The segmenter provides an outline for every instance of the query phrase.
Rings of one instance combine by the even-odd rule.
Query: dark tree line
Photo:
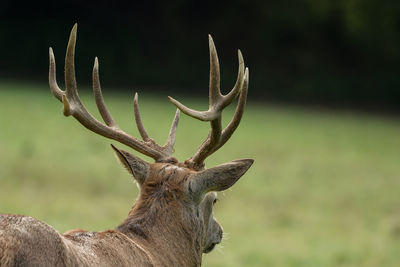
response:
[[[222,70],[222,87],[229,89],[234,83],[237,67],[236,49],[241,48],[250,71],[251,90],[249,97],[277,101],[326,104],[400,109],[400,2],[388,0],[311,0],[183,1],[132,1],[128,2],[108,1],[33,1],[27,2],[3,0],[0,5],[0,79],[46,80],[48,59],[47,53],[48,45],[54,48],[58,66],[58,75],[62,76],[62,64],[69,31],[75,22],[79,22],[77,60],[78,78],[81,83],[89,84],[91,67],[94,56],[99,56],[103,83],[111,87],[126,88],[145,87],[154,90],[189,90],[194,93],[208,85],[208,59],[207,34],[212,33],[218,50]]]

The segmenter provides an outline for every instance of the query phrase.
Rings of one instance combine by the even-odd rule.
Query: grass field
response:
[[[216,206],[215,215],[227,233],[222,247],[203,257],[206,266],[400,266],[400,119],[344,112],[327,112],[291,107],[255,105],[250,102],[240,126],[229,142],[205,162],[209,166],[240,158],[255,158],[255,164],[232,189],[220,195],[221,200]],[[60,103],[51,94],[47,86],[0,83],[0,212],[31,215],[46,222],[62,232],[76,227],[91,230],[102,230],[116,226],[125,218],[137,195],[137,189],[127,173],[116,160],[107,140],[86,130],[73,119],[62,116]],[[162,97],[152,95],[140,90],[140,101],[143,121],[148,131],[159,143],[164,143],[175,109],[161,92]],[[176,156],[181,160],[191,156],[208,132],[208,124],[182,116],[177,135]],[[110,89],[104,88],[104,95],[109,108],[121,127],[135,136],[139,136],[135,128],[132,109],[133,94],[112,94]],[[89,93],[80,93],[84,103],[97,116],[94,101]],[[205,109],[206,97],[199,103],[187,97],[176,97],[192,106]],[[227,121],[234,112],[230,108],[224,117]]]

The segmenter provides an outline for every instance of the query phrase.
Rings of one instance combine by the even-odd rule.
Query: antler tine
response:
[[[115,140],[132,148],[137,151],[154,159],[158,162],[175,160],[168,151],[153,142],[144,142],[129,135],[119,128],[106,108],[101,91],[98,70],[98,61],[96,57],[93,69],[93,88],[97,106],[102,117],[105,121],[106,125],[99,121],[89,113],[82,103],[78,95],[76,80],[75,76],[74,59],[76,39],[77,24],[75,24],[71,32],[67,48],[65,63],[65,81],[66,89],[64,92],[59,88],[55,79],[55,61],[53,52],[51,48],[49,50],[50,61],[49,72],[49,80],[50,88],[53,93],[63,104],[63,112],[65,116],[72,116],[88,129],[107,138]]]
[[[218,57],[214,42],[211,35],[210,34],[208,35],[209,39],[209,43],[210,63],[209,84],[209,99],[210,105],[217,105],[220,100],[222,96],[220,92],[220,69]]]
[[[93,84],[93,91],[96,104],[101,115],[103,119],[107,126],[119,128],[118,126],[107,109],[105,104],[104,101],[101,89],[99,75],[99,66],[98,59],[96,56],[95,58],[92,76]]]
[[[204,121],[211,121],[217,118],[219,115],[218,109],[220,105],[221,100],[223,97],[220,92],[220,71],[219,62],[215,46],[211,35],[208,35],[209,39],[209,47],[210,63],[209,86],[209,109],[206,111],[197,111],[189,108],[185,106],[181,103],[171,97],[168,97],[171,102],[181,110],[185,114],[194,118]]]
[[[233,117],[229,124],[226,127],[222,132],[219,144],[213,149],[211,153],[213,153],[219,149],[221,147],[229,140],[233,133],[237,128],[240,123],[244,110],[246,103],[247,95],[248,91],[249,71],[247,67],[244,76],[243,87],[241,91],[240,90],[240,94],[237,106]]]
[[[60,89],[57,83],[56,78],[56,67],[54,54],[52,49],[50,46],[49,51],[49,83],[51,91],[55,97],[61,101],[62,101],[62,96],[64,92]]]
[[[180,117],[180,111],[181,110],[177,109],[175,115],[173,122],[172,122],[168,138],[164,146],[163,147],[167,153],[168,153],[172,154],[174,145],[175,144],[176,132]]]
[[[178,101],[173,98],[169,96],[168,97],[169,99],[172,104],[173,104],[180,110],[185,114],[191,117],[198,119],[202,121],[209,121],[216,118],[217,116],[217,114],[211,114],[211,112],[207,111],[197,111],[193,109],[187,107]]]
[[[74,63],[75,49],[76,44],[77,26],[77,22],[73,27],[71,31],[70,36],[67,47],[66,55],[65,60],[65,85],[66,89],[65,92],[68,98],[78,98],[77,85],[76,80]]]
[[[193,109],[187,107],[178,101],[173,98],[169,96],[169,100],[184,113],[187,115],[202,121],[211,121],[217,118],[225,107],[232,103],[232,102],[237,96],[240,92],[243,80],[244,74],[244,62],[242,54],[240,50],[238,50],[238,74],[236,82],[232,90],[226,95],[222,95],[220,92],[220,78],[219,63],[217,54],[215,46],[211,35],[209,35],[210,63],[209,95],[209,109],[206,111],[197,111]]]
[[[157,144],[155,143],[153,139],[150,138],[143,125],[139,109],[138,98],[138,93],[135,93],[134,102],[134,112],[136,124],[139,132],[145,142],[152,143],[152,145],[159,147],[162,150],[167,154],[172,155],[173,151],[174,144],[175,144],[176,131],[179,121],[180,115],[180,111],[181,110],[177,109],[173,122],[172,122],[170,130],[169,135],[165,144],[161,147]]]
[[[138,98],[138,93],[135,93],[134,100],[134,114],[137,127],[139,132],[141,136],[144,141],[149,141],[150,139],[144,127],[142,122],[140,113],[139,109]]]
[[[237,79],[235,84],[233,88],[227,95],[223,96],[224,101],[223,108],[224,108],[233,102],[233,101],[238,95],[241,91],[241,88],[243,81],[245,74],[244,76],[244,71],[245,67],[244,64],[244,60],[242,54],[240,50],[238,50],[238,62],[239,62]]]

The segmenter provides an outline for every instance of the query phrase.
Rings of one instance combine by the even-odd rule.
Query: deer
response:
[[[245,68],[242,53],[238,50],[239,67],[236,83],[230,92],[224,95],[220,92],[220,73],[219,62],[213,39],[209,34],[210,69],[209,80],[209,108],[205,111],[194,110],[169,96],[169,99],[177,108],[166,143],[161,146],[150,138],[144,127],[139,110],[138,97],[136,92],[133,103],[135,120],[141,140],[126,133],[117,124],[106,107],[102,94],[99,76],[99,64],[96,56],[92,74],[94,98],[104,124],[90,114],[82,103],[78,94],[74,63],[77,31],[77,23],[71,31],[66,51],[65,64],[65,91],[59,87],[56,80],[56,65],[52,47],[49,48],[49,85],[52,93],[62,104],[64,115],[73,117],[87,129],[97,134],[120,143],[155,160],[150,163],[124,150],[111,145],[119,161],[127,170],[139,187],[139,194],[126,219],[115,228],[99,232],[92,232],[80,229],[71,230],[62,234],[47,224],[28,216],[5,214],[0,214],[0,266],[201,266],[203,253],[210,253],[223,239],[223,229],[213,216],[213,207],[217,200],[217,192],[223,191],[231,187],[243,176],[253,163],[253,159],[240,159],[206,169],[203,161],[226,143],[240,123],[246,102],[249,78],[249,69]],[[199,120],[209,122],[210,126],[209,134],[193,155],[182,163],[172,156],[180,112]],[[222,129],[221,113],[230,104],[238,98],[234,115],[226,127]]]

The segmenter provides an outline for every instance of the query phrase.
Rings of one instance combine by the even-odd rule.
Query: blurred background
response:
[[[116,161],[109,146],[110,141],[89,132],[71,118],[63,118],[61,105],[50,93],[47,83],[49,45],[54,49],[57,65],[58,83],[63,88],[63,64],[69,33],[74,23],[79,23],[76,56],[77,78],[81,97],[92,113],[98,115],[90,92],[91,72],[94,57],[99,56],[100,73],[105,101],[121,127],[135,136],[139,136],[134,126],[132,110],[133,92],[139,91],[143,122],[151,135],[161,144],[165,139],[175,110],[165,96],[170,95],[195,108],[205,110],[207,105],[209,60],[207,34],[213,35],[221,65],[221,86],[224,94],[233,87],[237,73],[237,48],[241,49],[251,74],[247,108],[240,126],[229,142],[207,160],[207,167],[238,158],[255,158],[255,163],[246,175],[230,190],[221,195],[215,213],[226,233],[222,247],[204,257],[204,266],[397,266],[400,249],[400,103],[400,2],[388,0],[307,0],[285,1],[270,0],[226,1],[18,1],[2,0],[0,8],[0,212],[34,215],[62,232],[74,228],[100,231],[115,226],[123,220],[137,196],[137,188]],[[208,133],[208,124],[182,116],[177,138],[176,157],[182,160],[191,156]],[[224,123],[228,123],[234,111],[234,104],[224,112]]]
[[[95,55],[100,59],[103,80],[120,88],[127,88],[138,85],[160,90],[166,86],[175,92],[188,90],[196,92],[207,84],[208,58],[207,33],[213,34],[221,62],[224,88],[229,88],[236,74],[237,64],[236,50],[240,48],[251,71],[252,90],[249,97],[264,101],[316,104],[334,106],[359,107],[366,110],[379,108],[399,111],[400,85],[399,71],[400,51],[400,2],[388,0],[348,0],[332,1],[328,0],[264,1],[127,1],[16,1],[4,0],[1,4],[0,14],[1,52],[0,78],[43,81],[47,66],[47,47],[52,46],[61,65],[69,31],[75,22],[79,23],[77,67],[80,71],[79,79],[81,83],[88,83],[91,77],[85,73],[90,70]]]

